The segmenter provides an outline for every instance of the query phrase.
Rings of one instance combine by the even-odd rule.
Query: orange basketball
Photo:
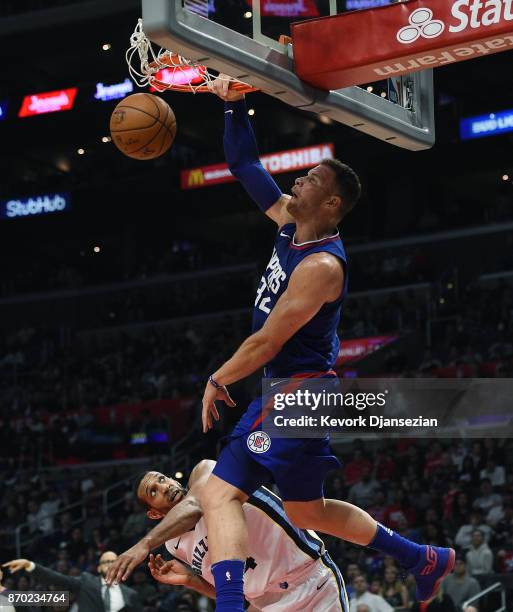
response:
[[[119,150],[131,158],[144,160],[157,158],[166,152],[172,145],[176,134],[176,119],[173,111],[167,103],[159,97],[146,93],[137,93],[127,97],[118,104],[112,114],[110,122],[110,129],[112,140]]]

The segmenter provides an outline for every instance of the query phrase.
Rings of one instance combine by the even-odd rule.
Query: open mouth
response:
[[[177,489],[175,491],[170,494],[169,498],[171,502],[177,501],[182,495],[182,494],[181,490]]]

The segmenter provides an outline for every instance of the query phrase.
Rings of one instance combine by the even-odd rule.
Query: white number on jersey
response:
[[[267,288],[267,283],[265,277],[266,276],[262,276],[259,288],[258,288],[255,302],[254,306],[262,311],[267,314],[270,314],[270,309],[267,305],[271,301],[271,297],[263,297],[263,293]]]

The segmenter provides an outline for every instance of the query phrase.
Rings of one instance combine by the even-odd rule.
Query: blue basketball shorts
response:
[[[329,436],[318,438],[283,438],[271,437],[256,426],[262,413],[262,397],[252,402],[230,436],[228,443],[222,451],[213,472],[219,478],[244,492],[249,496],[260,486],[274,482],[277,486],[284,501],[310,501],[322,498],[324,494],[323,484],[327,473],[341,465],[338,459],[333,455],[329,442]]]

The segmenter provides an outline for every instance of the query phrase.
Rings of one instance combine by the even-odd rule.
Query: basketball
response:
[[[174,112],[166,102],[159,97],[146,93],[137,93],[124,98],[116,107],[112,114],[110,122],[110,129],[112,140],[119,150],[129,157],[141,160],[155,159],[164,154],[172,146],[176,133],[176,120]]]

